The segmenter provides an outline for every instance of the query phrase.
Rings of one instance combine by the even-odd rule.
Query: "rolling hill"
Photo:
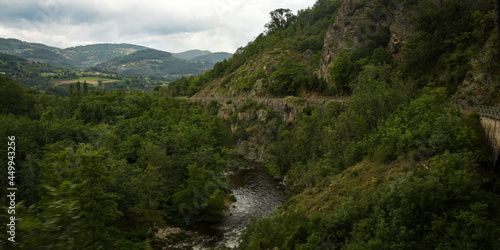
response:
[[[194,49],[196,50],[190,50],[178,53],[172,53],[173,56],[178,58],[187,60],[191,60],[196,57],[207,55],[211,54],[211,52],[207,50],[198,50]]]
[[[46,65],[47,64],[31,62],[24,58],[7,54],[0,53],[0,71],[2,74],[13,75],[22,75],[32,73],[43,73],[52,72],[50,73],[61,71],[61,69]]]
[[[216,53],[212,53],[195,57],[190,60],[193,60],[198,61],[207,62],[215,64],[215,63],[220,62],[226,59],[228,59],[232,57],[232,54],[225,52],[214,52]]]
[[[207,62],[215,64],[215,63],[223,61],[224,59],[228,59],[232,57],[232,53],[222,52],[211,52],[207,50],[189,50],[184,52],[178,53],[172,53],[173,56],[179,58],[187,60],[199,61],[203,62]]]
[[[0,53],[8,54],[13,55],[20,54],[31,50],[40,49],[48,50],[53,52],[59,50],[58,48],[49,46],[43,44],[37,43],[31,43],[23,41],[16,39],[8,39],[0,38]]]
[[[18,56],[26,59],[32,61],[36,61],[41,62],[48,65],[55,66],[53,67],[69,68],[71,69],[76,68],[76,64],[72,61],[57,53],[46,49],[35,49],[31,50],[28,50],[17,55]]]
[[[213,53],[206,50],[191,50],[179,53],[171,53],[153,49],[143,46],[123,43],[119,44],[95,44],[72,47],[62,49],[37,43],[30,43],[15,39],[6,39],[0,38],[0,53],[17,56],[31,61],[40,62],[51,66],[72,69],[99,69],[109,71],[113,71],[129,75],[133,74],[141,76],[149,75],[160,76],[180,76],[196,74],[212,68],[215,63],[230,58],[232,54],[224,52]],[[146,50],[146,52],[133,55],[134,53]]]
[[[148,49],[147,47],[137,45],[129,44],[93,44],[91,45],[79,46],[67,48],[56,52],[61,55],[65,58],[71,60],[76,67],[81,68],[87,68],[102,63],[109,61],[115,58],[123,56],[136,52],[136,51]]]
[[[172,54],[167,52],[151,49],[144,50],[141,50],[125,56],[113,59],[105,63],[96,66],[95,68],[104,71],[111,71],[127,75],[150,76],[155,76],[171,78],[176,78],[185,75],[192,75],[202,73],[202,70],[212,68],[214,64],[194,61],[189,61],[172,56]]]

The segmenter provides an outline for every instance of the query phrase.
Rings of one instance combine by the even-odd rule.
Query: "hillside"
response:
[[[172,53],[173,56],[181,59],[197,61],[206,62],[214,64],[223,61],[224,59],[228,59],[232,57],[232,53],[222,52],[216,52],[214,53],[207,50],[189,50],[184,52],[178,53]]]
[[[77,67],[75,63],[72,61],[55,52],[49,50],[43,49],[32,49],[34,50],[30,50],[17,54],[18,56],[26,59],[32,61],[36,61],[41,62],[45,64],[50,65],[54,67],[66,68],[70,69],[75,68]]]
[[[221,62],[228,59],[232,57],[232,55],[231,53],[223,52],[214,52],[216,53],[212,53],[204,55],[197,56],[190,59],[191,60],[197,61],[206,62],[214,64],[218,62]]]
[[[27,59],[11,55],[0,53],[0,71],[4,74],[13,76],[18,75],[26,75],[34,73],[36,74],[43,73],[49,73],[60,72],[62,69],[54,67],[42,63],[32,62],[28,61]]]
[[[0,74],[6,76],[12,77],[21,83],[25,88],[33,88],[46,91],[46,93],[61,95],[66,89],[55,88],[51,82],[51,78],[60,78],[69,77],[74,74],[69,70],[54,67],[39,62],[29,61],[23,58],[11,55],[0,53]]]
[[[468,1],[457,3],[447,1],[440,6],[432,1],[418,4],[414,1],[400,1],[396,3],[384,1],[363,1],[359,0],[329,1],[316,1],[313,7],[301,11],[296,15],[287,11],[275,12],[275,19],[271,19],[266,26],[267,30],[246,46],[239,49],[227,63],[217,63],[214,70],[203,75],[204,86],[199,89],[198,97],[267,96],[304,96],[319,92],[324,95],[343,96],[351,95],[356,85],[358,74],[368,65],[386,64],[404,75],[406,79],[413,79],[423,86],[431,82],[436,86],[443,86],[456,95],[456,102],[494,103],[499,96],[495,82],[496,77],[488,73],[498,71],[499,65],[491,49],[498,41],[495,25],[495,1],[484,1],[478,2]],[[175,88],[182,91],[174,94],[185,95],[190,83],[178,85],[174,83]],[[201,79],[193,79],[192,84],[198,84]],[[453,23],[454,18],[461,21]],[[441,29],[441,24],[448,28]],[[467,96],[461,95],[465,91]]]
[[[41,62],[51,66],[72,69],[84,70],[98,65],[108,63],[113,64],[114,60],[142,50],[151,49],[147,47],[130,44],[95,44],[72,47],[62,49],[41,44],[25,42],[15,39],[6,39],[0,38],[0,53],[8,54],[27,59],[27,60]],[[185,75],[198,74],[203,70],[211,69],[214,63],[230,58],[232,54],[224,52],[213,53],[209,51],[195,50],[191,50],[183,52],[171,54],[175,57],[170,60],[169,65],[164,65],[160,66],[151,64],[151,68],[147,68],[149,65],[142,64],[134,70],[131,64],[125,74],[136,74],[140,77],[151,73],[143,72],[144,71],[154,72],[160,70],[167,70],[163,75],[176,75],[171,80]],[[134,57],[123,59],[131,63]],[[183,64],[182,60],[189,61],[199,61],[190,63],[184,62]],[[147,53],[154,59],[155,56],[151,52]],[[152,74],[159,77],[162,73],[154,73]],[[161,50],[161,53],[168,53]],[[193,69],[197,67],[197,71]]]
[[[190,75],[199,74],[204,69],[212,68],[213,64],[185,60],[173,57],[171,53],[152,49],[148,49],[144,50],[141,50],[125,56],[113,59],[105,63],[95,66],[99,69],[105,71],[111,71],[126,75],[149,76],[156,76],[170,78],[178,78],[184,75]]]
[[[137,51],[147,49],[147,47],[130,44],[94,44],[90,45],[72,47],[60,50],[57,53],[61,55],[67,59],[72,61],[78,68],[87,68],[102,63],[109,61],[112,59],[133,53]]]
[[[476,113],[462,112],[459,105],[483,105],[500,106],[500,57],[499,34],[496,21],[497,13],[495,1],[452,1],[318,0],[315,5],[296,14],[287,9],[278,9],[272,12],[265,32],[236,52],[231,59],[215,64],[213,69],[202,75],[183,78],[169,84],[167,91],[172,96],[189,96],[202,99],[228,98],[226,103],[208,103],[207,110],[227,118],[236,137],[235,149],[248,159],[260,161],[278,178],[282,179],[292,198],[272,216],[257,220],[248,226],[242,237],[241,249],[448,249],[453,248],[494,249],[499,247],[500,224],[498,167],[493,167],[497,158],[488,149],[480,117]],[[287,97],[283,100],[294,100],[298,103],[305,98],[324,96],[348,98],[345,102],[332,101],[323,106],[306,107],[289,123],[283,124],[270,109],[251,100],[255,97]],[[242,98],[250,98],[245,104],[238,108],[232,102]]]
[[[211,54],[211,52],[207,50],[189,50],[187,51],[182,52],[178,53],[172,53],[173,56],[182,59],[187,60],[191,60],[196,57],[207,55]]]
[[[26,42],[16,39],[10,39],[0,38],[0,53],[9,54],[13,55],[36,49],[40,49],[47,50],[54,52],[55,51],[59,49],[57,48],[48,46],[43,44]]]

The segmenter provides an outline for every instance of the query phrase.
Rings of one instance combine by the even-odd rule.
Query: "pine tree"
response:
[[[71,82],[69,85],[69,96],[71,97],[73,94],[73,85]]]
[[[81,91],[81,84],[79,80],[76,84],[76,88],[78,95]]]
[[[84,94],[88,94],[88,84],[85,80],[83,84],[84,90]]]

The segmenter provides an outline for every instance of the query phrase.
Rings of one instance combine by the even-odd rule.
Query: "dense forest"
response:
[[[227,184],[221,173],[223,169],[234,167],[240,161],[231,149],[232,137],[229,127],[219,117],[208,114],[203,107],[183,100],[168,98],[164,90],[156,91],[152,93],[115,91],[105,92],[95,91],[91,93],[75,92],[71,97],[63,98],[24,88],[14,81],[0,77],[0,88],[2,96],[0,107],[2,143],[7,145],[8,136],[15,136],[16,149],[15,160],[15,182],[18,189],[16,199],[20,202],[16,211],[19,224],[15,246],[27,249],[43,246],[49,249],[108,249],[112,248],[143,249],[154,240],[151,230],[166,223],[192,228],[220,220],[226,207],[223,202],[229,198]],[[1,171],[2,187],[7,187],[7,171]],[[7,204],[6,190],[2,188],[2,204]],[[2,237],[2,248],[8,249],[8,240]],[[2,221],[7,221],[8,213],[2,213]],[[1,149],[2,155],[7,155],[7,147]]]
[[[289,195],[289,200],[268,217],[254,219],[241,234],[240,249],[500,249],[500,186],[493,160],[478,113],[461,110],[462,106],[479,104],[499,106],[500,46],[496,5],[494,0],[420,0],[318,0],[315,5],[296,14],[284,8],[272,11],[264,33],[203,74],[182,78],[150,92],[76,88],[72,86],[65,97],[23,86],[14,80],[0,76],[0,152],[2,169],[12,169],[0,173],[2,186],[8,186],[9,176],[15,174],[17,227],[15,244],[0,237],[1,248],[92,249],[150,249],[164,246],[154,233],[160,228],[171,226],[194,230],[221,222],[232,202],[231,186],[224,173],[255,160],[282,182]],[[289,122],[271,108],[253,101],[251,97],[285,97],[298,102],[312,96],[342,97],[346,100],[305,107]],[[250,98],[238,107],[230,100],[225,103],[210,102],[206,107],[178,96]],[[8,164],[8,146],[15,140],[15,159]],[[3,187],[0,200],[1,204],[9,204],[9,191]],[[172,233],[170,241],[183,241],[188,235]],[[10,213],[0,213],[1,221],[9,221]]]

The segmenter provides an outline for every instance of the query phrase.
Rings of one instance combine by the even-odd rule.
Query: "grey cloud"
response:
[[[3,24],[8,24],[15,27],[25,22],[29,22],[35,26],[40,26],[53,23],[70,24],[74,24],[91,23],[100,20],[101,14],[97,11],[82,6],[74,5],[68,5],[58,4],[55,0],[55,5],[44,5],[42,1],[36,1],[30,0],[28,1],[17,1],[12,4],[2,4],[0,10],[0,22]]]
[[[0,0],[0,30],[4,30],[4,34],[0,33],[0,37],[5,37],[5,34],[20,34],[17,38],[34,42],[39,42],[55,46],[72,46],[83,44],[105,42],[116,42],[139,43],[148,46],[169,51],[176,51],[196,48],[231,51],[238,47],[243,46],[263,31],[263,27],[268,17],[268,12],[280,5],[277,1],[253,0],[249,1],[237,0],[216,0],[212,1],[192,0],[174,1],[152,0],[88,0],[82,1],[70,0],[24,0],[20,1]],[[316,0],[298,0],[293,2],[309,1],[311,6]]]

